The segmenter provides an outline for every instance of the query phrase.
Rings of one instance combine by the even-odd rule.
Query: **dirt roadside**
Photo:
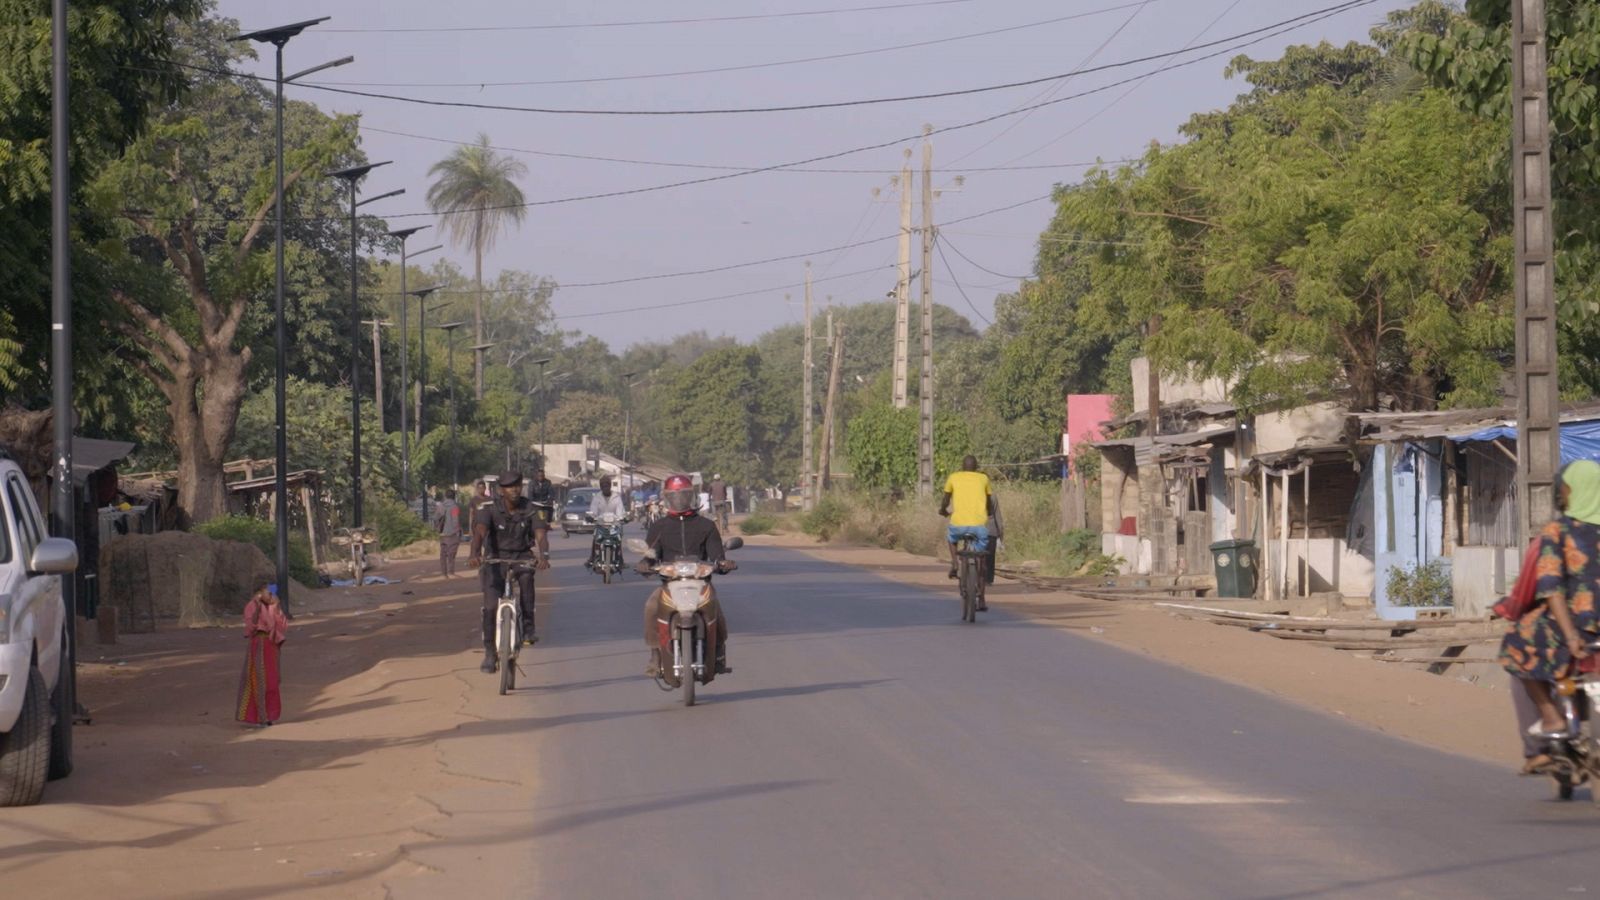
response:
[[[80,699],[93,712],[94,724],[77,728],[76,773],[49,786],[42,806],[0,811],[0,882],[8,895],[42,898],[100,896],[130,898],[385,897],[398,887],[423,884],[431,867],[416,856],[449,813],[428,798],[478,782],[473,772],[458,771],[455,748],[485,724],[472,708],[492,687],[480,672],[477,578],[469,572],[446,582],[434,573],[435,562],[397,562],[381,574],[405,579],[398,584],[302,593],[283,659],[284,718],[271,728],[249,731],[232,720],[244,645],[241,629],[230,627],[125,635],[117,646],[88,648],[80,665]]]
[[[1506,686],[1496,678],[1482,684],[1365,659],[1350,653],[1181,618],[1146,602],[1092,600],[1068,593],[1036,590],[1001,578],[988,592],[991,606],[1019,613],[1042,623],[1110,643],[1204,674],[1284,698],[1416,743],[1510,767],[1521,763],[1521,750]],[[818,543],[810,536],[787,533],[746,538],[750,544],[794,548],[820,559],[860,567],[886,578],[949,592],[953,616],[958,601],[943,564],[927,557],[870,547]],[[1475,674],[1490,667],[1471,666]]]

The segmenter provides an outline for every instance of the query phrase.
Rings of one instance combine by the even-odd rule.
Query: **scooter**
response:
[[[622,571],[622,526],[629,520],[608,513],[594,520],[595,524],[595,555],[591,568],[601,575],[604,584],[610,584],[615,576]]]
[[[695,705],[697,685],[710,683],[716,675],[717,641],[721,624],[711,617],[712,576],[732,571],[737,565],[730,560],[714,563],[697,560],[683,560],[662,563],[649,559],[650,548],[642,540],[632,539],[627,546],[649,563],[664,582],[656,633],[661,662],[656,682],[664,692],[681,688],[684,706]],[[741,537],[733,537],[723,544],[726,550],[736,550],[744,545]]]
[[[1571,800],[1576,787],[1587,782],[1591,785],[1591,799],[1600,807],[1600,728],[1592,711],[1600,709],[1600,671],[1590,662],[1597,658],[1591,655],[1575,676],[1556,682],[1555,699],[1563,714],[1565,725],[1559,733],[1541,735],[1544,741],[1543,751],[1553,760],[1544,770],[1555,781],[1557,799]],[[1591,654],[1600,654],[1600,641],[1587,646]]]
[[[336,546],[348,549],[351,558],[344,564],[351,578],[358,586],[362,584],[364,572],[371,568],[368,559],[367,546],[377,546],[378,538],[375,530],[371,528],[341,528],[334,531],[331,541]]]

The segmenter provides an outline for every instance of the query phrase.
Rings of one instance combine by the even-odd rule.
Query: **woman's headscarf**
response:
[[[1570,492],[1566,507],[1565,514],[1573,519],[1591,524],[1600,525],[1600,463],[1592,460],[1578,460],[1566,466],[1562,473],[1562,481],[1568,488]]]

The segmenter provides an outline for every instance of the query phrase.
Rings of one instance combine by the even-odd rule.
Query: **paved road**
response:
[[[536,772],[537,786],[525,793],[492,785],[438,800],[450,819],[433,854],[446,879],[502,886],[503,896],[584,897],[1083,897],[1303,898],[1330,897],[1533,897],[1600,891],[1600,808],[1549,801],[1544,785],[1483,764],[1436,753],[1244,689],[1201,677],[997,610],[972,625],[960,624],[954,591],[928,592],[774,548],[742,551],[742,571],[719,582],[734,630],[731,674],[702,689],[700,704],[691,710],[641,676],[646,651],[638,635],[645,582],[633,575],[609,588],[581,568],[580,540],[557,541],[559,589],[541,607],[543,642],[531,653],[526,690],[474,703],[474,711],[504,727],[453,749],[462,771],[509,765]]]

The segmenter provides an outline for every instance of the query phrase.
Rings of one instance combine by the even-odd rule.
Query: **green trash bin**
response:
[[[1258,556],[1255,541],[1248,539],[1231,539],[1212,543],[1210,549],[1213,555],[1214,569],[1217,586],[1217,598],[1249,598],[1254,596],[1256,584]]]

